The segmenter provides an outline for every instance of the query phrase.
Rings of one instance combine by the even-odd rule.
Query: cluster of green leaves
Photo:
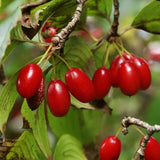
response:
[[[53,153],[51,149],[53,147],[55,160],[85,160],[87,159],[84,153],[83,146],[95,142],[96,138],[100,130],[100,124],[104,114],[96,110],[88,103],[81,103],[72,97],[72,103],[70,111],[65,117],[59,118],[52,115],[48,108],[45,116],[45,111],[47,107],[45,100],[36,111],[31,111],[27,105],[26,101],[24,100],[21,111],[23,117],[29,124],[31,130],[27,131],[24,131],[6,157],[7,160],[10,160],[15,158],[23,159],[21,158],[30,159],[52,159]],[[8,13],[9,15],[4,19],[0,20],[0,56],[1,64],[4,63],[7,58],[18,45],[25,42],[32,43],[36,45],[43,46],[43,43],[32,41],[24,35],[19,21],[21,17],[21,9],[18,7],[25,3],[26,0],[13,2],[4,6],[3,5],[4,0],[2,0],[3,11],[7,10],[7,7],[13,6],[14,2],[14,9]],[[71,36],[67,41],[64,50],[64,57],[70,66],[81,68],[91,77],[96,69],[102,65],[104,54],[101,52],[105,50],[107,43],[102,45],[100,48],[93,52],[88,44],[81,37],[75,36]],[[51,21],[55,21],[52,25],[60,29],[66,26],[71,19],[74,13],[77,4],[75,0],[52,0],[48,2],[32,9],[30,16],[32,18],[37,22],[41,21],[41,25],[47,21],[49,16]],[[160,15],[160,2],[155,0],[154,0],[143,8],[135,18],[133,21],[132,26],[136,28],[145,30],[152,33],[160,33],[159,25]],[[5,135],[5,128],[9,115],[18,96],[16,89],[16,81],[18,73],[17,71],[9,80],[6,85],[0,88],[0,131]],[[85,5],[84,8],[79,26],[84,25],[88,16],[101,18],[107,21],[111,15],[113,4],[111,0],[88,0]],[[61,62],[56,67],[56,74],[59,79],[64,80],[64,76],[68,68]],[[58,137],[58,141],[55,147],[49,145],[48,128],[47,121],[55,136]],[[39,57],[31,61],[36,63],[42,57]],[[47,75],[46,82],[50,81],[50,75]],[[86,110],[81,110],[82,108]]]

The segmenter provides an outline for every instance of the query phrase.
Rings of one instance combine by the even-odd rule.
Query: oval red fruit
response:
[[[134,56],[133,54],[123,53],[123,56],[119,55],[116,56],[111,63],[109,71],[110,71],[110,75],[111,83],[113,87],[119,87],[119,70],[121,63],[122,63],[126,60],[132,61],[132,60]]]
[[[123,94],[124,93],[126,95],[131,96],[137,93],[139,89],[140,81],[138,71],[136,67],[132,62],[128,61],[124,61],[121,65],[119,71],[119,86]]]
[[[113,87],[119,87],[119,83],[118,72],[120,65],[120,64],[124,62],[124,59],[119,55],[115,57],[111,63],[110,67],[109,71],[110,69],[110,75],[111,83]]]
[[[60,80],[54,80],[50,82],[49,85],[47,89],[47,100],[49,108],[51,112],[54,116],[61,117],[66,115],[69,110],[70,106],[70,95],[68,90],[65,84]]]
[[[94,74],[92,81],[94,86],[96,97],[96,99],[100,99],[106,96],[106,95],[109,91],[111,86],[111,83],[109,75],[109,70],[104,67],[99,67],[101,68],[98,68]]]
[[[106,138],[102,143],[100,147],[99,154],[99,159],[102,160],[118,160],[121,150],[121,143],[118,137],[112,136],[110,136]]]
[[[51,43],[52,42],[52,38],[48,38],[43,40],[47,43]]]
[[[93,84],[89,77],[87,76],[85,72],[78,68],[73,68],[69,70],[66,73],[65,78],[66,84],[69,90],[74,97],[80,101],[85,103],[90,101],[94,99],[95,97],[95,93]]]
[[[27,103],[30,109],[33,110],[37,109],[42,102],[44,98],[45,94],[44,95],[45,89],[45,87],[44,78],[42,78],[40,85],[38,89],[34,95],[32,97],[28,98],[27,99]]]
[[[140,89],[144,90],[146,89],[150,86],[151,82],[151,73],[147,63],[146,61],[139,57],[135,57],[133,60],[134,65],[137,67],[139,73],[140,81]]]
[[[30,64],[29,64],[22,68],[19,73],[17,80],[17,83],[16,84],[18,93],[23,97],[27,98],[31,97],[35,94],[39,87],[42,79],[42,72],[41,68],[36,64],[32,63]]]
[[[157,140],[153,137],[150,137],[150,138],[145,149],[144,155],[145,159],[146,160],[159,160],[160,158],[160,145]],[[143,140],[143,137],[140,143],[141,144]]]

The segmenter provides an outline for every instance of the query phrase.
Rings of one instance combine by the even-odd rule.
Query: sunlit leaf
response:
[[[87,158],[85,156],[82,145],[77,139],[70,135],[63,135],[59,140],[57,143],[54,155],[54,160],[87,160]]]
[[[160,22],[159,24],[160,18],[160,1],[153,0],[153,1],[143,8],[138,14],[135,18],[132,23],[132,27],[133,26],[136,28],[142,29],[148,32],[159,34],[160,34]]]
[[[42,102],[38,109],[37,109],[33,111],[28,107],[26,100],[25,100],[23,104],[22,109],[21,111],[23,116],[26,121],[28,121],[30,128],[32,128],[33,134],[41,150],[47,158],[52,157],[52,153],[49,146],[49,142],[48,138],[47,129],[46,121],[45,117],[44,102]]]

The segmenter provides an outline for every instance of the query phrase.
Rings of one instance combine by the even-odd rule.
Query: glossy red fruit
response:
[[[94,74],[92,81],[94,86],[96,97],[96,99],[100,99],[106,96],[106,95],[109,91],[111,86],[111,83],[109,75],[109,70],[104,67],[99,67],[101,68],[98,68]]]
[[[102,160],[118,160],[121,150],[121,143],[118,137],[112,136],[110,136],[106,138],[102,143],[100,147],[99,154],[99,159]]]
[[[42,79],[42,72],[41,68],[36,64],[33,63],[29,64],[24,67],[23,67],[19,73],[17,80],[17,83],[16,84],[18,93],[23,97],[27,98],[31,97],[35,94],[39,87]]]
[[[123,58],[124,56],[125,60],[129,60],[130,62],[133,61],[133,60],[135,56],[134,54],[130,53],[123,53]]]
[[[42,32],[44,32],[50,25],[49,21],[48,23],[47,21],[42,29]]]
[[[145,62],[145,60],[139,57],[135,57],[133,60],[134,65],[137,67],[139,73],[140,81],[140,89],[144,90],[148,88],[150,86],[151,82],[151,73],[149,68],[147,62]]]
[[[68,90],[65,84],[60,80],[54,80],[52,81],[51,81],[47,89],[47,100],[49,108],[51,112],[54,116],[61,117],[66,115],[69,110],[70,106],[70,95]]]
[[[124,62],[124,59],[119,55],[115,57],[111,63],[109,71],[110,71],[110,75],[111,83],[113,87],[119,87],[119,77],[118,73],[120,65],[120,64]]]
[[[95,97],[95,93],[93,84],[89,77],[87,76],[85,72],[78,68],[73,68],[69,70],[66,73],[65,78],[66,84],[69,90],[74,97],[80,101],[85,103],[90,101],[94,99]]]
[[[40,85],[38,89],[34,95],[32,97],[28,98],[27,99],[27,103],[31,110],[33,110],[37,109],[42,102],[44,98],[45,94],[44,95],[45,89],[45,85],[43,77],[40,84]]]
[[[57,28],[49,27],[48,29],[50,32],[50,36],[52,37],[56,34],[57,30]]]
[[[139,75],[138,71],[136,67],[132,62],[128,61],[124,61],[121,65],[119,71],[119,86],[123,94],[124,93],[126,95],[131,96],[137,93],[139,89],[140,83]]]
[[[52,38],[48,38],[43,40],[47,43],[51,43],[52,42]]]
[[[123,53],[123,56],[117,55],[113,60],[111,63],[109,71],[110,71],[110,75],[111,83],[113,87],[119,87],[119,72],[120,64],[124,62],[126,60],[132,61],[133,57],[135,56],[132,54]]]
[[[150,137],[150,138],[147,144],[144,154],[145,160],[159,160],[160,158],[160,145],[157,140],[153,137]],[[141,144],[143,139],[143,137],[140,143]]]

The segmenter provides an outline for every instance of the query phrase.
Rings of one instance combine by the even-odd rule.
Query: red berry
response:
[[[46,28],[50,26],[50,23],[48,22],[47,21],[42,29],[42,33],[43,32],[47,29]]]
[[[43,40],[47,43],[51,43],[52,42],[52,38],[48,38]]]
[[[48,29],[50,32],[50,36],[52,37],[56,34],[57,28],[49,27]]]
[[[137,57],[136,56],[133,60],[134,65],[137,67],[139,73],[140,81],[140,89],[144,90],[148,88],[150,86],[151,82],[151,73],[149,68],[147,62],[141,58]]]
[[[17,90],[21,96],[27,98],[31,97],[35,94],[39,87],[42,79],[42,72],[41,68],[36,64],[33,63],[29,64],[22,68],[20,72],[19,73],[17,80]]]
[[[121,63],[124,62],[124,59],[119,55],[115,57],[111,63],[110,68],[110,75],[111,83],[113,87],[118,87],[119,85],[118,71]]]
[[[123,53],[123,58],[124,56],[125,60],[133,61],[133,60],[135,56],[136,55],[134,55],[131,53]]]
[[[146,160],[159,160],[160,158],[160,145],[157,140],[153,137],[150,137],[150,138],[145,149],[144,155],[145,159]],[[140,143],[141,144],[143,140],[143,137]]]
[[[131,96],[137,93],[138,89],[139,89],[140,81],[138,71],[136,67],[132,62],[128,61],[124,61],[121,65],[119,71],[119,85],[122,92],[126,95]]]
[[[96,99],[100,99],[104,97],[105,97],[105,95],[109,92],[111,85],[111,83],[109,75],[109,70],[104,67],[100,67],[102,68],[98,68],[95,73],[92,80],[93,82],[94,87],[95,89]]]
[[[66,115],[69,110],[70,106],[70,95],[68,90],[65,84],[60,80],[55,80],[51,81],[48,87],[47,92],[47,100],[49,108],[51,112],[54,116],[61,117]]]
[[[125,60],[129,60],[132,61],[132,59],[134,56],[135,55],[131,54],[124,53],[123,56],[117,55],[113,60],[111,63],[109,71],[110,71],[110,75],[111,83],[113,87],[119,87],[119,76],[118,71],[119,73],[120,64],[124,62]]]
[[[28,98],[27,99],[27,103],[31,110],[33,110],[37,109],[43,100],[45,95],[44,96],[45,89],[45,85],[43,77],[40,84],[40,85],[38,89],[34,95],[32,97]]]
[[[102,143],[100,147],[99,154],[99,159],[102,160],[118,160],[121,150],[121,143],[118,137],[112,136],[110,136],[106,138]]]
[[[67,86],[72,95],[80,101],[85,103],[90,101],[94,99],[95,97],[95,93],[93,84],[89,77],[80,69],[78,68],[73,68],[71,69],[66,72],[65,79]]]

